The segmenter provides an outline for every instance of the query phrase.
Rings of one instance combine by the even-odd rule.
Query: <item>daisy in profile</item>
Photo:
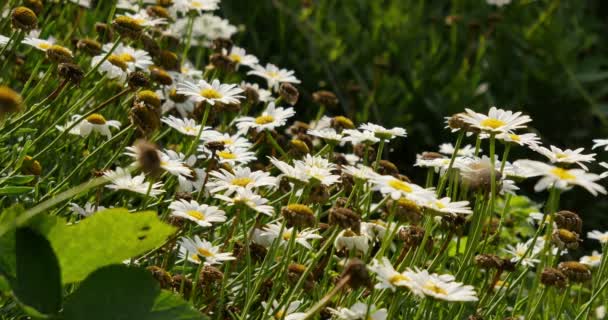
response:
[[[405,274],[411,279],[412,283],[411,288],[413,293],[422,297],[430,297],[435,299],[453,302],[460,302],[477,301],[478,299],[474,287],[470,285],[465,285],[459,282],[456,282],[453,276],[445,274],[446,275],[431,274],[426,270],[420,271],[406,271]]]
[[[275,64],[268,63],[265,67],[260,65],[254,65],[252,70],[247,73],[249,75],[255,75],[263,78],[267,80],[269,90],[270,89],[276,91],[281,83],[291,83],[298,84],[301,82],[294,75],[294,71],[289,70],[285,69],[279,69]]]
[[[440,199],[433,199],[429,201],[422,203],[422,206],[430,209],[437,213],[446,214],[456,215],[461,214],[472,214],[473,212],[469,206],[469,201],[458,201],[452,202],[449,197],[445,197]]]
[[[345,229],[339,233],[334,241],[334,246],[337,251],[354,251],[363,254],[367,253],[369,249],[369,238],[363,234],[359,235],[349,229]]]
[[[179,75],[183,78],[198,79],[202,78],[203,74],[203,72],[202,71],[197,69],[190,61],[186,60],[187,61],[183,62],[180,68],[180,72]]]
[[[518,243],[514,246],[508,245],[503,251],[511,255],[510,261],[514,263],[518,263],[520,262],[522,266],[528,267],[532,267],[541,261],[535,257],[542,251],[543,247],[538,239],[534,246],[526,256],[532,241],[532,239],[524,243]]]
[[[300,307],[301,303],[300,301],[295,301],[291,302],[286,306],[279,308],[280,304],[277,300],[273,300],[271,306],[266,302],[261,303],[263,308],[268,310],[270,318],[277,320],[282,320],[280,319],[289,320],[299,320],[304,319],[305,313],[301,312],[295,312]]]
[[[253,55],[246,53],[245,49],[235,46],[233,46],[229,52],[225,49],[222,51],[224,55],[228,57],[231,61],[235,63],[237,69],[238,71],[239,66],[243,65],[248,67],[252,67],[258,64],[258,58]]]
[[[534,133],[517,134],[513,133],[502,133],[498,135],[497,134],[496,138],[504,142],[513,143],[522,146],[527,146],[533,149],[537,148],[540,142],[540,138]]]
[[[288,119],[295,115],[294,109],[290,107],[286,108],[280,107],[276,107],[274,102],[270,102],[265,110],[257,117],[248,117],[248,116],[237,118],[235,121],[240,133],[247,133],[251,128],[258,130],[258,131],[271,130],[285,125]]]
[[[200,80],[196,83],[185,81],[178,84],[177,94],[180,94],[192,97],[194,101],[199,102],[203,101],[213,106],[217,102],[224,104],[238,104],[239,100],[244,97],[240,95],[243,91],[237,84],[223,84],[217,79],[215,79],[210,83],[204,80]]]
[[[372,272],[376,274],[376,279],[381,281],[375,285],[375,288],[380,289],[390,289],[394,292],[397,287],[409,287],[411,284],[411,279],[404,274],[396,271],[387,257],[383,257],[379,260],[377,259],[372,262],[372,264],[367,268]]]
[[[403,197],[418,202],[423,202],[435,199],[435,195],[433,191],[429,189],[425,189],[415,184],[400,180],[392,176],[384,175],[377,175],[372,181],[374,184],[374,190],[378,190],[384,195],[390,195],[393,200],[397,200]]]
[[[103,174],[111,183],[105,186],[108,188],[114,190],[126,190],[146,195],[155,196],[162,194],[165,190],[162,190],[163,184],[159,182],[152,184],[151,182],[145,183],[145,176],[143,173],[137,176],[132,177],[129,171],[118,166],[115,171],[108,171]]]
[[[210,158],[212,154],[214,154],[219,162],[220,163],[226,163],[232,166],[237,165],[245,165],[252,161],[257,159],[254,152],[249,151],[248,149],[242,148],[224,148],[223,150],[213,153],[204,146],[197,149],[204,154],[199,155],[199,158],[204,159]]]
[[[485,132],[497,134],[504,133],[509,133],[517,129],[525,128],[525,124],[533,120],[528,116],[524,115],[520,112],[515,112],[499,109],[495,107],[491,107],[488,114],[479,113],[467,108],[465,113],[461,114],[460,116],[462,120],[472,126],[480,129]]]
[[[268,200],[254,193],[248,189],[241,188],[236,190],[235,194],[230,197],[223,195],[215,194],[215,198],[222,200],[229,206],[240,205],[244,205],[260,213],[270,216],[274,213],[274,208],[267,204]]]
[[[595,161],[595,154],[582,154],[585,148],[579,148],[574,150],[568,149],[563,150],[554,146],[550,146],[550,149],[541,146],[534,150],[543,155],[549,159],[551,163],[572,164],[576,164],[582,168],[588,170],[584,163],[589,163]]]
[[[165,117],[160,120],[176,130],[185,135],[194,136],[198,136],[201,129],[201,125],[196,123],[196,121],[192,119],[186,118],[183,119],[172,116],[168,116],[170,117]],[[206,129],[210,127],[206,127]]]
[[[339,319],[344,320],[384,320],[388,319],[388,314],[387,309],[383,308],[377,308],[374,304],[370,305],[365,304],[361,302],[357,302],[349,308],[337,308],[339,309],[327,308],[331,313]]]
[[[391,129],[387,129],[379,125],[371,123],[367,123],[360,126],[359,128],[360,130],[372,132],[376,137],[382,140],[390,140],[396,137],[406,137],[407,133],[405,129],[397,127]]]
[[[593,230],[593,231],[587,233],[587,238],[599,241],[602,244],[607,244],[608,242],[608,231],[606,232],[601,232],[597,230]]]
[[[374,144],[380,141],[380,140],[373,132],[369,131],[361,131],[354,129],[346,129],[341,132],[344,136],[342,141],[346,142],[350,142],[354,145],[361,144]]]
[[[382,242],[387,232],[388,228],[386,222],[379,220],[371,220],[367,222],[361,222],[361,234],[365,235],[369,238],[371,242]]]
[[[594,144],[592,148],[593,149],[600,148],[604,148],[604,151],[608,151],[608,139],[595,139],[593,140]]]
[[[133,14],[129,13],[125,13],[124,17],[128,17],[129,18],[138,25],[142,27],[150,27],[155,26],[162,25],[167,23],[167,20],[164,18],[159,18],[151,17],[147,12],[143,10]]]
[[[537,183],[534,188],[537,192],[551,187],[566,190],[570,189],[572,186],[577,185],[584,188],[595,196],[599,193],[606,194],[606,189],[595,182],[602,178],[597,174],[589,173],[581,169],[565,169],[547,164],[538,161],[526,160],[519,160],[515,162],[520,166],[526,168],[534,176],[543,176]]]
[[[211,193],[225,192],[226,196],[236,192],[239,188],[255,189],[266,186],[276,186],[276,178],[269,175],[269,173],[261,171],[251,171],[251,169],[247,167],[235,167],[232,173],[222,168],[218,171],[213,171],[209,174],[214,178],[211,178],[208,184],[208,187]]]
[[[245,90],[243,91],[251,90],[256,93],[257,93],[258,101],[263,103],[275,101],[276,100],[272,92],[266,89],[260,88],[258,84],[256,83],[250,83],[243,81],[240,85],[241,89]]]
[[[285,245],[288,244],[291,238],[295,237],[294,241],[297,243],[310,250],[313,248],[308,241],[310,240],[321,239],[322,237],[316,233],[317,229],[306,229],[298,231],[294,227],[290,228],[284,227],[281,234],[281,224],[277,223],[273,223],[268,225],[262,229],[261,236],[267,236],[271,242],[278,238],[281,244]]]
[[[220,0],[175,0],[172,7],[174,10],[183,14],[186,14],[191,11],[195,12],[200,14],[201,12],[210,11],[214,11],[219,9]]]
[[[461,146],[458,150],[457,154],[458,156],[467,157],[473,157],[475,154],[475,147],[470,145],[464,145],[466,146]],[[439,153],[451,156],[452,155],[453,155],[455,151],[455,147],[450,143],[444,143],[439,146]],[[480,148],[479,152],[483,151]]]
[[[183,192],[200,192],[205,183],[207,174],[206,170],[201,168],[194,168],[198,158],[194,155],[192,155],[187,158],[183,159],[185,166],[190,169],[190,175],[188,176],[178,175],[178,191]]]
[[[182,237],[179,241],[180,248],[179,249],[179,257],[183,260],[187,259],[189,261],[197,264],[204,263],[204,265],[213,265],[220,264],[225,261],[235,260],[231,253],[221,253],[219,246],[215,246],[210,242],[204,239],[200,239],[196,234],[193,239],[186,237]]]
[[[221,133],[217,131],[213,130],[208,130],[201,135],[201,139],[205,144],[210,143],[220,143],[227,149],[243,149],[247,150],[252,147],[252,143],[244,137],[237,133],[232,135],[228,133]],[[211,153],[210,149],[209,151],[203,144],[199,150],[205,153]]]
[[[324,128],[322,129],[311,129],[307,131],[307,134],[318,138],[322,139],[328,143],[333,144],[337,144],[341,142],[344,137],[342,134],[336,132],[336,130],[332,128]]]
[[[22,40],[22,44],[25,44],[33,47],[41,51],[45,52],[55,44],[55,40],[52,36],[47,39],[40,39],[39,36],[39,32],[37,31],[32,31],[29,36]]]
[[[214,206],[210,206],[205,204],[200,204],[194,200],[188,201],[182,199],[180,200],[174,201],[168,206],[172,211],[171,215],[177,217],[183,218],[194,222],[203,227],[210,227],[213,223],[224,222],[226,221],[225,212]]]
[[[602,258],[602,254],[601,254],[597,251],[594,250],[591,255],[582,256],[580,259],[580,263],[587,265],[591,267],[599,267],[601,263]]]
[[[191,169],[184,165],[184,160],[183,162],[184,155],[176,152],[172,150],[166,150],[164,151],[156,150],[158,157],[160,161],[159,166],[164,170],[175,176],[180,176],[191,177]],[[146,157],[141,154],[142,150],[136,146],[128,146],[124,154],[129,156],[136,160],[135,165],[139,164],[137,160]]]
[[[104,60],[103,60],[113,47],[113,43],[103,45],[102,50],[104,51],[99,55],[92,58],[91,63],[92,68],[99,65],[98,72],[105,75],[111,79],[116,79],[123,82],[126,80],[128,73],[137,70],[147,70],[153,63],[153,62],[150,56],[146,51],[119,44],[111,54]]]
[[[110,128],[114,128],[119,129],[121,125],[119,121],[113,120],[107,120],[100,114],[94,114],[90,115],[79,122],[73,127],[69,131],[69,133],[75,135],[79,135],[82,137],[86,137],[93,132],[97,132],[107,137],[108,139],[112,137],[112,132],[111,134]],[[82,116],[77,114],[72,116],[72,119],[64,126],[56,126],[57,129],[61,131],[65,131],[76,123]]]
[[[368,181],[377,177],[379,175],[373,169],[373,168],[360,164],[356,166],[348,165],[342,167],[342,172],[347,174],[359,180],[364,181]]]
[[[99,206],[96,208],[94,204],[88,202],[82,207],[75,203],[69,203],[71,207],[70,209],[72,212],[77,214],[83,217],[88,217],[92,215],[97,212],[102,211],[106,209],[104,206]]]

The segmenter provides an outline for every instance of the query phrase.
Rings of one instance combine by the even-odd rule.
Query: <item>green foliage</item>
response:
[[[102,320],[125,319],[152,320],[178,319],[182,320],[203,319],[202,315],[181,299],[168,292],[161,291],[157,283],[147,271],[121,265],[115,265],[102,268],[92,273],[66,301],[64,315],[66,320],[77,320],[81,319]]]

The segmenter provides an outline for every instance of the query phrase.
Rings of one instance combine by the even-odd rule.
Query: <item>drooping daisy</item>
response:
[[[151,182],[145,183],[145,176],[143,173],[137,176],[132,177],[129,171],[123,168],[117,167],[116,170],[105,172],[104,176],[112,183],[105,186],[108,188],[114,190],[126,190],[146,195],[155,196],[162,194],[165,190],[162,190],[163,184],[159,182],[152,184]]]
[[[345,320],[384,320],[388,319],[388,313],[387,309],[383,308],[379,309],[373,304],[371,306],[361,302],[357,302],[349,308],[337,308],[339,309],[328,308],[332,314],[334,314],[338,319]]]
[[[188,201],[182,199],[180,200],[174,201],[168,206],[172,211],[171,215],[174,216],[184,218],[194,222],[203,227],[208,227],[215,223],[227,221],[226,220],[225,212],[214,206],[210,206],[205,204],[200,204],[194,200]]]
[[[449,197],[445,197],[440,199],[433,199],[429,201],[422,204],[425,207],[437,212],[444,214],[449,214],[453,215],[462,214],[472,214],[473,212],[469,206],[469,201],[458,201],[452,202]]]
[[[464,145],[466,146],[461,146],[458,150],[457,154],[458,156],[469,157],[473,157],[475,154],[475,147],[470,145]],[[451,156],[455,151],[455,147],[450,143],[444,143],[439,146],[439,152],[443,154]],[[479,152],[483,151],[480,148]]]
[[[593,140],[594,144],[592,147],[592,149],[600,148],[604,147],[604,151],[608,151],[608,139],[595,139]]]
[[[210,242],[204,239],[200,239],[196,234],[193,239],[182,237],[179,241],[180,246],[179,251],[179,257],[182,259],[186,259],[191,262],[198,264],[202,262],[206,265],[211,265],[220,264],[225,261],[234,260],[232,253],[221,253],[219,246],[215,246]]]
[[[507,5],[511,3],[511,0],[486,0],[487,4],[491,5],[495,5],[496,6],[501,7],[505,5]]]
[[[276,178],[269,175],[269,173],[261,171],[251,171],[251,169],[247,167],[236,167],[232,173],[222,168],[218,171],[212,171],[210,174],[213,178],[209,181],[208,186],[211,193],[225,192],[226,196],[233,193],[238,189],[242,188],[253,189],[265,186],[276,186]]]
[[[116,79],[123,82],[125,81],[128,73],[137,70],[148,70],[149,66],[153,65],[153,62],[150,56],[146,51],[119,44],[112,53],[108,56],[106,60],[103,60],[113,47],[113,44],[109,43],[102,47],[103,53],[92,58],[91,63],[92,68],[99,65],[98,71],[111,79]]]
[[[582,256],[580,259],[580,263],[587,265],[591,267],[596,267],[600,266],[602,258],[602,254],[597,251],[594,250],[591,255]]]
[[[229,59],[235,63],[237,70],[240,65],[243,65],[248,67],[252,67],[258,64],[258,58],[253,55],[246,53],[245,49],[233,45],[229,53],[226,49],[223,49],[223,54],[229,58]]]
[[[236,190],[235,194],[230,197],[223,195],[215,195],[215,197],[226,202],[230,206],[242,204],[254,210],[263,214],[271,216],[274,212],[274,208],[267,204],[268,200],[254,193],[248,189],[241,188]]]
[[[316,233],[317,229],[312,229],[296,230],[295,227],[290,228],[284,227],[281,234],[281,224],[277,223],[273,223],[268,225],[262,229],[261,235],[269,237],[270,241],[273,241],[278,238],[281,244],[285,245],[289,242],[292,237],[295,237],[294,241],[297,243],[310,250],[312,247],[308,241],[310,240],[321,239],[322,237]]]
[[[453,302],[460,302],[477,301],[478,299],[474,287],[470,285],[465,285],[459,282],[456,282],[454,277],[450,275],[445,275],[431,274],[426,270],[419,271],[406,271],[405,275],[409,277],[412,282],[411,288],[413,293],[422,297],[430,297],[441,300]]]
[[[70,210],[75,213],[83,217],[88,217],[92,215],[97,212],[102,211],[106,209],[104,206],[99,206],[96,208],[94,204],[88,202],[82,207],[75,203],[69,203],[71,207]]]
[[[363,254],[367,253],[369,249],[369,238],[364,234],[359,235],[355,233],[349,229],[345,229],[339,233],[334,241],[334,247],[339,251],[347,250],[348,251],[355,251],[359,252]]]
[[[595,196],[599,193],[606,194],[606,189],[595,182],[602,178],[598,175],[587,172],[581,169],[566,169],[546,164],[542,162],[529,160],[517,160],[518,166],[527,168],[533,176],[543,176],[537,183],[534,188],[536,192],[552,187],[564,190],[568,190],[572,186],[577,185],[584,188]]]
[[[274,102],[270,102],[264,112],[257,117],[248,117],[248,116],[237,118],[235,121],[239,132],[245,133],[252,128],[260,131],[267,130],[271,130],[285,125],[288,119],[295,115],[295,111],[290,107],[286,108],[280,107],[276,107]]]
[[[405,129],[397,127],[391,129],[387,129],[379,125],[371,123],[360,125],[359,129],[362,130],[371,132],[378,138],[382,140],[390,140],[396,137],[406,137],[407,133]]]
[[[582,154],[585,148],[579,148],[574,150],[568,149],[563,150],[554,146],[550,146],[550,149],[543,147],[539,147],[534,150],[543,155],[549,159],[551,163],[555,163],[570,164],[574,163],[586,170],[588,170],[584,163],[587,163],[595,161],[595,154]]]
[[[524,124],[528,123],[532,120],[529,116],[524,115],[520,112],[515,112],[499,109],[495,107],[491,107],[488,114],[479,113],[467,108],[465,113],[460,115],[461,119],[472,126],[478,128],[483,131],[496,134],[505,133],[509,133],[516,129],[525,128]]]
[[[381,242],[384,238],[386,234],[388,229],[387,225],[384,221],[380,220],[371,220],[367,222],[361,222],[361,234],[365,235],[373,242]]]
[[[183,134],[191,136],[198,136],[201,129],[201,125],[197,124],[195,120],[187,118],[182,119],[172,116],[168,116],[170,117],[165,117],[160,120],[168,125]],[[208,127],[204,128],[207,129]]]
[[[291,83],[298,84],[301,82],[294,75],[294,71],[289,70],[285,69],[279,69],[275,64],[268,63],[265,67],[258,65],[254,65],[252,70],[247,73],[249,75],[255,75],[266,79],[268,84],[268,88],[276,91],[281,83]]]
[[[383,257],[379,260],[377,259],[372,262],[372,264],[367,268],[372,272],[376,274],[376,279],[381,281],[375,285],[375,288],[380,289],[390,289],[395,292],[396,287],[409,287],[411,284],[411,279],[404,274],[396,271],[387,257]]]
[[[373,132],[369,131],[361,131],[354,129],[346,129],[341,132],[344,136],[343,141],[346,142],[350,142],[354,145],[361,144],[374,144],[380,141],[380,140]]]
[[[496,138],[503,141],[513,143],[522,146],[526,146],[530,147],[534,150],[538,146],[540,142],[540,138],[534,133],[517,134],[513,133],[502,133],[498,135],[497,134]]]
[[[282,172],[282,176],[285,176],[291,179],[296,180],[302,182],[308,182],[309,178],[305,173],[299,170],[294,166],[292,166],[287,163],[272,157],[269,157],[271,163],[278,169]]]
[[[267,315],[273,319],[278,320],[284,319],[285,320],[300,320],[305,318],[306,313],[300,312],[295,311],[301,306],[301,301],[295,301],[291,302],[286,306],[279,308],[280,304],[277,300],[272,300],[271,308],[267,302],[261,302],[263,309],[268,309],[269,315]]]
[[[608,243],[608,231],[604,232],[601,232],[597,230],[593,230],[593,231],[587,233],[587,238],[597,240],[602,244],[604,244]]]
[[[119,129],[121,125],[119,121],[113,120],[107,120],[100,114],[94,114],[90,115],[79,122],[72,128],[69,131],[70,134],[79,135],[83,137],[86,137],[94,131],[95,131],[107,137],[108,139],[112,137],[112,134],[110,130],[111,127]],[[56,126],[57,130],[64,131],[76,123],[82,116],[77,114],[72,116],[71,120],[64,126]]]
[[[435,195],[433,191],[428,189],[425,189],[415,184],[400,180],[392,176],[384,175],[377,175],[372,181],[375,185],[373,189],[378,190],[384,195],[390,195],[393,200],[397,200],[403,197],[418,202],[423,202],[435,199]]]
[[[211,83],[201,79],[196,83],[186,81],[179,83],[177,93],[192,97],[197,102],[205,101],[207,104],[213,105],[217,102],[224,104],[238,104],[240,99],[244,98],[240,94],[244,91],[235,84],[222,84],[218,79],[214,79]]]

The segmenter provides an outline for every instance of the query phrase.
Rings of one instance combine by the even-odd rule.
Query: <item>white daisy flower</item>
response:
[[[45,52],[55,44],[55,40],[53,37],[49,37],[49,39],[40,39],[36,36],[32,37],[33,36],[27,36],[22,42],[22,44],[25,44],[33,47],[44,52]]]
[[[254,152],[249,151],[243,148],[225,148],[224,150],[216,152],[215,154],[220,164],[221,163],[226,163],[232,166],[237,165],[245,165],[250,162],[257,159]],[[199,151],[204,153],[198,157],[202,159],[210,158],[211,152],[204,147],[199,147]]]
[[[274,212],[274,208],[267,204],[268,200],[254,193],[248,189],[241,188],[236,190],[235,194],[230,197],[223,195],[215,195],[214,197],[224,201],[230,206],[242,204],[256,211],[269,216],[272,216]]]
[[[455,215],[460,214],[472,214],[473,212],[469,206],[469,201],[460,201],[452,202],[449,197],[445,197],[440,199],[434,199],[424,203],[421,205],[432,210],[436,212],[447,214]]]
[[[201,140],[206,143],[219,142],[223,144],[225,148],[230,149],[243,149],[248,150],[253,146],[251,142],[247,139],[239,134],[230,135],[229,133],[221,133],[217,131],[213,130],[209,130],[204,132],[201,136]],[[212,153],[208,150],[205,151],[205,147],[203,144],[201,151],[209,153]]]
[[[594,144],[592,148],[593,149],[600,148],[604,147],[604,151],[608,151],[608,139],[595,139],[593,140]]]
[[[272,92],[266,89],[260,88],[258,84],[256,83],[254,84],[243,81],[240,85],[241,89],[246,90],[253,90],[257,92],[258,98],[259,101],[264,103],[271,102],[276,100],[273,96]]]
[[[393,200],[397,200],[403,197],[413,201],[423,203],[435,199],[435,193],[430,189],[425,189],[415,184],[400,180],[392,176],[386,175],[377,175],[372,181],[375,185],[372,190],[378,190],[384,195],[390,195]]]
[[[122,82],[126,80],[128,73],[137,70],[142,70],[146,71],[153,63],[153,62],[150,56],[146,51],[119,44],[108,58],[101,63],[98,70],[101,74],[105,74],[109,79],[116,79]],[[103,51],[100,55],[93,57],[91,61],[91,66],[94,67],[98,65],[106,56],[113,46],[110,42],[102,47]]]
[[[187,78],[194,79],[198,79],[202,78],[203,74],[203,72],[202,71],[197,69],[190,61],[187,60],[181,65],[180,70],[180,75]]]
[[[379,175],[373,169],[373,168],[360,164],[356,166],[354,166],[348,165],[341,168],[343,173],[345,173],[355,178],[360,180],[367,181],[375,178]]]
[[[341,142],[344,137],[342,134],[336,132],[335,129],[331,128],[324,128],[322,129],[311,129],[307,131],[307,134],[313,136],[317,137],[324,140],[329,143],[337,144]]]
[[[298,84],[301,82],[294,75],[294,71],[289,70],[285,69],[279,69],[275,64],[268,63],[265,67],[258,65],[254,65],[252,70],[247,73],[249,75],[255,75],[266,79],[268,84],[268,88],[276,91],[281,83],[291,83]]]
[[[590,239],[598,240],[601,244],[607,244],[608,242],[608,231],[604,232],[601,232],[597,230],[593,230],[593,231],[587,233],[587,238]]]
[[[372,272],[376,274],[376,279],[381,281],[375,285],[375,289],[390,289],[395,292],[396,287],[410,287],[412,280],[407,276],[403,273],[397,272],[392,265],[390,261],[385,257],[383,257],[379,260],[377,259],[372,262],[372,264],[367,268]]]
[[[235,63],[237,71],[241,64],[248,67],[252,67],[258,64],[258,58],[253,55],[246,53],[245,49],[233,45],[229,53],[226,49],[222,49],[223,55],[227,56],[231,61]]]
[[[70,210],[75,213],[83,217],[88,217],[92,215],[97,212],[102,211],[106,209],[104,206],[99,206],[95,209],[95,205],[89,202],[88,202],[82,207],[75,203],[69,203],[71,207]]]
[[[582,256],[580,259],[580,263],[587,265],[591,267],[599,267],[601,263],[602,258],[602,254],[597,251],[594,250],[591,255]]]
[[[271,309],[266,301],[261,303],[263,308],[268,310],[269,314],[268,316],[273,319],[278,320],[284,319],[285,320],[300,320],[305,318],[306,313],[300,312],[294,312],[301,306],[301,301],[295,301],[291,302],[286,306],[279,308],[280,303],[276,300],[272,300]]]
[[[603,306],[598,306],[595,310],[595,315],[598,320],[601,320],[605,318],[606,316],[607,311],[606,310],[606,306],[602,305]]]
[[[183,134],[191,136],[198,136],[201,129],[201,125],[196,123],[197,122],[193,119],[186,118],[182,119],[172,116],[168,116],[170,117],[165,117],[160,120],[168,125]],[[204,128],[208,129],[209,127]]]
[[[474,157],[475,153],[475,147],[471,145],[464,145],[466,146],[461,146],[458,150],[457,154],[458,156],[467,157]],[[455,147],[450,143],[444,143],[439,146],[439,152],[443,154],[451,156],[455,151]],[[483,151],[480,148],[479,152]]]
[[[540,138],[534,133],[517,134],[513,133],[502,133],[498,135],[497,134],[496,138],[505,142],[515,143],[521,146],[526,146],[530,147],[534,150],[538,146],[540,142]]]
[[[572,186],[577,185],[584,188],[595,196],[599,193],[606,194],[606,189],[595,182],[602,178],[598,175],[587,172],[581,169],[566,169],[546,164],[542,162],[529,160],[517,160],[518,166],[527,168],[534,176],[543,176],[537,183],[534,188],[536,192],[552,187],[564,190],[568,190]]]
[[[152,184],[151,182],[145,183],[145,176],[143,173],[137,176],[132,177],[129,171],[118,166],[115,171],[108,171],[104,173],[104,176],[112,183],[105,186],[108,188],[114,190],[126,190],[146,195],[149,191],[149,196],[156,196],[161,194],[165,191],[162,190],[163,184],[159,182]]]
[[[270,224],[263,228],[262,231],[261,236],[268,236],[271,242],[278,238],[281,244],[284,245],[288,244],[291,238],[295,236],[295,242],[310,250],[313,248],[308,241],[310,240],[321,239],[322,237],[316,233],[317,229],[306,229],[298,231],[294,227],[290,228],[284,227],[281,234],[281,224],[277,223],[273,223],[275,224]]]
[[[383,308],[379,309],[373,304],[371,306],[361,302],[357,302],[349,308],[340,308],[338,309],[328,308],[332,314],[334,314],[338,319],[345,320],[384,320],[388,319],[388,314],[387,309]]]
[[[124,13],[126,14],[122,15],[132,19],[134,22],[143,27],[149,27],[167,24],[167,20],[163,18],[156,18],[152,17],[145,11],[141,11],[134,14],[128,13]]]
[[[240,188],[254,189],[266,186],[276,186],[276,178],[269,175],[269,173],[261,171],[251,171],[251,169],[247,167],[235,167],[232,173],[223,168],[218,171],[213,171],[209,174],[213,177],[209,182],[208,187],[211,193],[225,192],[226,195],[230,195]]]
[[[174,0],[172,8],[176,11],[186,15],[189,11],[193,11],[199,13],[205,11],[211,11],[218,10],[219,6],[220,0]]]
[[[465,285],[459,282],[456,282],[454,277],[450,275],[429,274],[428,270],[422,270],[420,271],[406,271],[405,275],[411,279],[412,283],[411,288],[413,293],[422,297],[430,297],[436,299],[453,302],[460,302],[477,301],[478,299],[474,287],[470,285]]]
[[[405,129],[397,127],[391,129],[387,129],[379,125],[371,123],[360,125],[359,129],[362,130],[371,132],[378,138],[382,140],[390,140],[396,137],[406,137],[407,133]]]
[[[217,207],[204,204],[200,204],[194,200],[188,201],[182,199],[180,200],[174,201],[168,206],[172,211],[171,215],[177,217],[184,218],[194,222],[203,227],[210,227],[213,223],[224,222],[226,221],[225,212],[221,210]]]
[[[361,234],[365,235],[373,242],[381,242],[384,238],[387,232],[387,226],[385,222],[381,220],[371,220],[367,222],[361,222]],[[373,211],[375,211],[375,207],[376,206],[372,205]]]
[[[215,79],[210,83],[204,80],[200,80],[196,83],[186,81],[179,83],[177,93],[192,97],[196,102],[204,101],[212,106],[217,102],[224,104],[238,104],[240,99],[244,98],[240,94],[244,91],[235,84],[223,84],[217,79]]]
[[[3,35],[0,35],[0,47],[4,47],[9,42],[10,38]]]
[[[121,124],[119,121],[113,120],[107,120],[100,114],[93,113],[79,122],[74,127],[69,130],[69,133],[75,135],[79,135],[83,137],[86,137],[95,131],[107,137],[108,139],[112,137],[112,132],[111,134],[110,128],[114,128],[119,129]],[[71,120],[64,126],[56,126],[57,130],[63,131],[72,126],[76,121],[83,116],[77,114],[72,116]]]
[[[361,131],[354,129],[346,129],[341,132],[344,136],[342,141],[346,142],[350,142],[354,145],[363,143],[370,144],[374,144],[380,141],[380,140],[373,132],[369,131]]]
[[[496,6],[501,7],[505,5],[507,5],[511,3],[511,0],[486,0],[487,4],[491,5],[495,5]]]
[[[503,251],[511,255],[513,257],[509,260],[514,263],[518,263],[521,259],[521,265],[528,267],[532,267],[536,264],[541,260],[534,258],[542,251],[543,247],[539,245],[539,238],[534,246],[526,256],[526,254],[531,244],[532,239],[525,243],[518,243],[514,246],[508,245]]]
[[[530,117],[519,112],[515,112],[499,109],[495,107],[491,107],[487,116],[486,114],[479,113],[467,108],[465,113],[461,114],[461,119],[472,126],[486,132],[498,134],[503,133],[509,133],[516,129],[525,128],[525,124],[533,120]]]
[[[255,118],[246,116],[235,119],[236,125],[240,132],[247,133],[249,129],[253,128],[259,131],[267,130],[271,130],[285,125],[288,119],[295,115],[294,109],[290,107],[286,108],[280,107],[275,107],[275,102],[270,102],[262,114]]]
[[[219,246],[215,246],[210,242],[204,239],[200,239],[196,234],[193,239],[182,237],[179,241],[180,246],[179,251],[179,256],[182,260],[186,259],[191,262],[198,264],[202,262],[206,265],[211,265],[220,264],[225,261],[234,260],[232,253],[221,253]]]
[[[358,235],[349,229],[345,229],[339,233],[334,241],[334,247],[339,251],[345,251],[343,250],[351,251],[355,251],[359,252],[363,254],[367,253],[369,249],[369,239],[365,234]]]
[[[579,148],[574,150],[568,149],[563,150],[554,146],[550,146],[550,149],[540,146],[542,147],[535,148],[534,150],[543,155],[549,159],[551,163],[555,163],[570,164],[574,163],[578,165],[583,169],[588,170],[584,163],[587,163],[595,161],[595,154],[582,154],[585,148]]]
[[[178,184],[179,182],[178,191],[181,192],[189,192],[187,193],[196,192],[201,192],[202,188],[205,183],[207,173],[205,169],[198,168],[194,168],[197,160],[196,155],[192,155],[187,158],[183,159],[184,163],[190,170],[190,176],[186,176],[178,175]]]

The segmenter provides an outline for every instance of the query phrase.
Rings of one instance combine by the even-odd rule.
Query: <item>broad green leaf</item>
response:
[[[147,252],[163,244],[170,235],[174,233],[175,228],[160,221],[155,212],[130,213],[125,209],[109,209],[95,214],[83,220],[76,224],[68,225],[61,219],[47,216],[42,223],[38,223],[38,229],[47,236],[59,258],[64,283],[70,283],[83,280],[88,274],[103,266],[120,263],[125,260]]]
[[[15,230],[16,230],[15,222],[17,215],[23,211],[23,207],[19,205],[15,205],[5,210],[0,213],[0,226],[5,227],[10,230],[0,237],[0,274],[3,274],[9,281],[16,277],[16,234]]]
[[[29,192],[33,190],[33,187],[19,186],[8,186],[0,188],[0,196],[9,195],[16,195],[25,193]]]
[[[123,265],[114,265],[104,267],[94,272],[82,282],[80,286],[72,295],[68,297],[64,307],[64,320],[117,320],[121,319],[154,320],[177,320],[203,319],[202,315],[192,308],[188,303],[168,292],[161,291],[158,284],[148,271],[138,268],[130,267]]]
[[[57,258],[49,242],[43,236],[28,228],[19,228],[16,233],[16,259],[17,275],[15,280],[12,285],[14,294],[20,302],[30,307],[43,314],[55,314],[61,309],[62,293],[62,289],[59,265]]]
[[[36,177],[32,175],[16,175],[14,176],[8,177],[0,179],[0,185],[6,184],[9,185],[22,185],[30,182]]]

